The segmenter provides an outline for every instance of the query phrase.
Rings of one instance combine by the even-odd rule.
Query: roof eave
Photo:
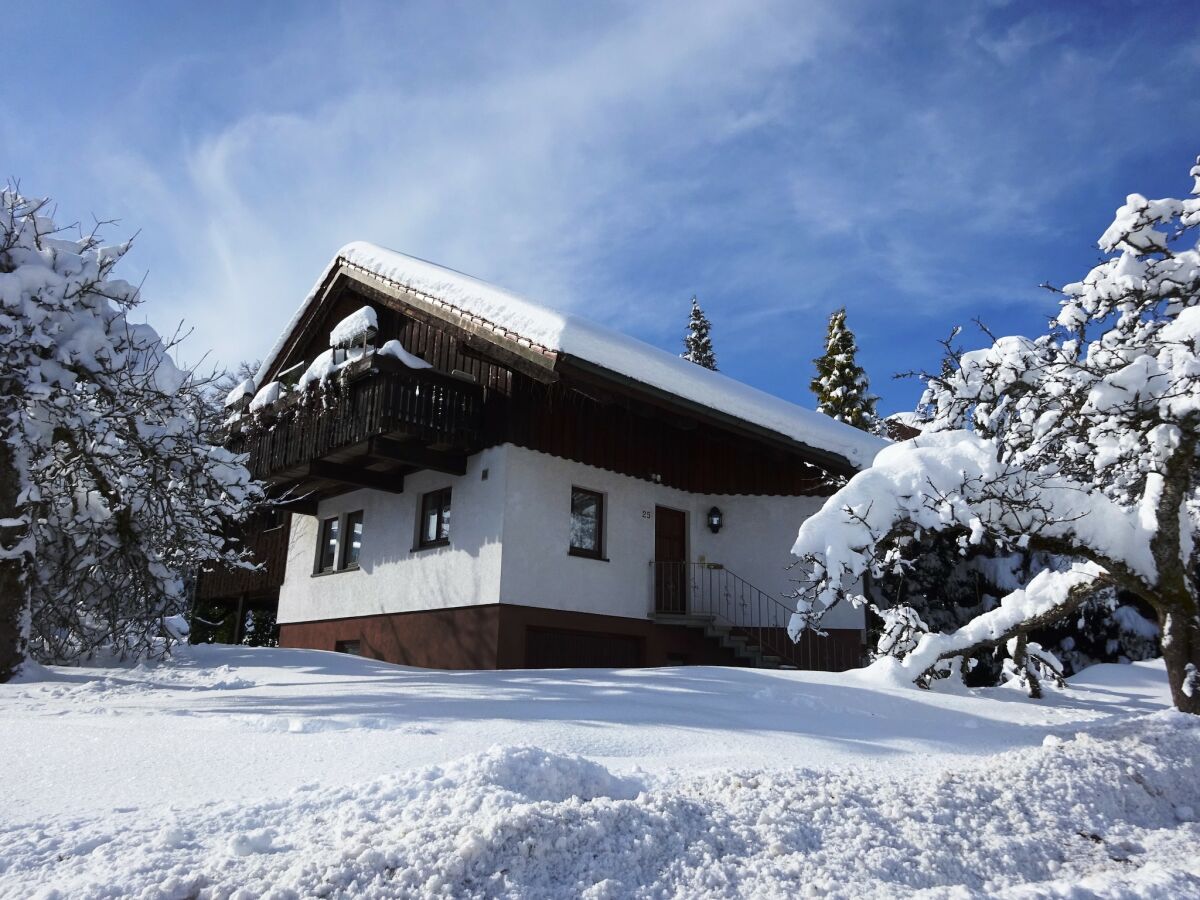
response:
[[[787,451],[801,453],[811,462],[836,475],[851,477],[863,468],[843,456],[812,446],[787,435],[667,391],[578,357],[560,353],[557,369],[561,372],[565,369],[574,369],[656,399],[664,404],[735,432],[773,445]]]

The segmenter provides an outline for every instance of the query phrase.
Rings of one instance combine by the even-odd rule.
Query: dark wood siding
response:
[[[830,493],[824,471],[811,463],[800,446],[792,447],[783,437],[772,443],[699,418],[690,412],[671,409],[669,404],[640,395],[636,388],[623,387],[569,369],[534,377],[517,365],[507,363],[504,351],[424,311],[356,287],[344,286],[333,295],[329,304],[305,326],[305,335],[279,369],[314,357],[327,348],[327,334],[339,320],[367,303],[376,309],[379,319],[378,344],[393,338],[443,373],[463,372],[486,389],[484,446],[510,443],[696,493],[722,494],[801,495]]]
[[[506,394],[511,390],[511,370],[468,346],[463,334],[448,324],[439,321],[419,310],[368,296],[352,288],[347,287],[337,291],[323,312],[313,318],[296,350],[278,366],[281,371],[301,361],[310,362],[328,348],[328,334],[339,321],[364,306],[370,306],[376,311],[379,327],[376,346],[393,339],[399,340],[406,350],[430,363],[435,369],[448,374],[458,371],[471,377],[486,388]]]
[[[290,531],[290,515],[281,512],[282,523],[278,524],[269,522],[270,513],[257,515],[238,536],[238,540],[251,550],[253,561],[262,564],[263,568],[258,570],[233,569],[222,567],[214,567],[199,574],[196,587],[197,599],[206,600],[244,596],[263,596],[276,594],[284,578]]]
[[[485,408],[485,431],[487,444],[510,443],[696,493],[723,494],[803,495],[830,493],[824,471],[806,461],[800,450],[790,451],[715,426],[638,402],[615,392],[607,395],[592,385],[574,385],[566,379],[547,386],[517,374],[509,397],[490,396]]]

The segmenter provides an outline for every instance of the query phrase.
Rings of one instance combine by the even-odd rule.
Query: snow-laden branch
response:
[[[900,665],[915,680],[927,674],[941,661],[1005,643],[1020,633],[1052,622],[1069,613],[1094,592],[1104,575],[1104,570],[1092,563],[1084,563],[1063,571],[1044,570],[1036,575],[1026,587],[1012,592],[1003,598],[998,607],[980,615],[954,632],[943,634],[928,633],[922,636],[914,650],[903,658]]]
[[[880,452],[872,468],[856,476],[801,528],[793,549],[802,575],[791,631],[818,627],[825,611],[844,599],[861,604],[862,579],[899,561],[899,543],[918,553],[923,535],[933,532],[1000,551],[1041,550],[1067,561],[1089,560],[1115,586],[1131,592],[1157,611],[1173,697],[1178,707],[1200,714],[1200,699],[1186,692],[1188,666],[1200,667],[1200,608],[1196,582],[1200,553],[1200,309],[1200,163],[1191,172],[1197,183],[1192,198],[1151,200],[1130,194],[1099,241],[1102,250],[1113,255],[1061,291],[1058,315],[1044,335],[997,337],[985,348],[963,353],[947,343],[950,355],[940,373],[926,377],[924,436]],[[1052,597],[1067,577],[1050,572],[966,626],[993,629],[1009,613],[1014,655],[1037,655],[1023,633],[1043,616],[1030,594]],[[933,646],[943,646],[933,656],[962,652],[978,632],[912,639],[921,617],[895,612],[889,619],[892,643],[924,673]],[[1068,591],[1073,596],[1087,591],[1082,581]],[[1044,609],[1048,616],[1063,605],[1055,601]]]
[[[967,543],[978,543],[986,537],[1001,546],[1027,547],[1031,536],[1061,543],[1152,581],[1156,570],[1149,543],[1156,493],[1148,491],[1145,503],[1128,509],[1070,479],[1053,473],[1034,473],[1001,461],[995,442],[963,430],[922,436],[882,450],[871,468],[859,474],[827,501],[821,510],[802,524],[792,549],[804,579],[792,630],[815,627],[826,610],[844,599],[857,604],[865,602],[858,587],[863,577],[886,565],[897,529],[921,532],[961,531]]]

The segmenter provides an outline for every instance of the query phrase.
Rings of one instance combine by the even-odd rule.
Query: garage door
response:
[[[642,665],[642,639],[638,637],[530,627],[526,631],[526,668],[621,667],[636,667]]]

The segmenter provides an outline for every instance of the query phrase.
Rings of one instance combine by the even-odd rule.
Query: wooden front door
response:
[[[686,586],[687,582],[686,541],[686,517],[682,511],[656,506],[655,511],[655,553],[654,558],[655,588],[655,611],[661,613],[687,613]]]

